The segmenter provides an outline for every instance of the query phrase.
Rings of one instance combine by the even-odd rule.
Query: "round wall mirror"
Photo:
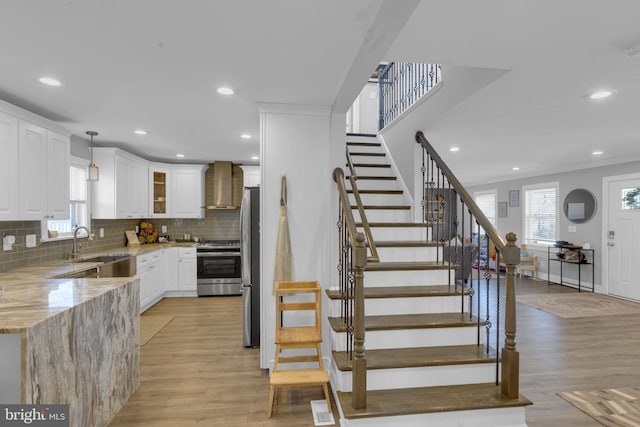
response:
[[[595,196],[588,190],[584,189],[574,189],[565,197],[563,206],[565,215],[572,223],[583,223],[588,221],[592,218],[596,211],[597,205]]]

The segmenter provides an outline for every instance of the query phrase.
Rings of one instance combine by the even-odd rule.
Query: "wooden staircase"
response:
[[[532,403],[525,398],[509,399],[502,397],[496,381],[499,364],[497,351],[483,343],[485,321],[469,313],[469,290],[449,284],[455,267],[442,260],[442,245],[430,240],[432,232],[430,224],[412,222],[411,202],[398,185],[394,169],[380,143],[374,138],[367,140],[347,141],[347,148],[352,158],[359,191],[380,260],[366,264],[364,278],[367,406],[360,410],[352,407],[352,359],[347,349],[346,325],[341,315],[342,294],[338,289],[326,290],[330,303],[329,321],[333,349],[330,379],[340,411],[342,426],[492,426],[525,426],[525,406]],[[351,207],[358,229],[362,230],[362,222],[353,198],[353,189],[348,189]]]

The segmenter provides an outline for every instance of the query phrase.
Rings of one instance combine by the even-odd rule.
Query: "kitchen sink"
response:
[[[120,277],[128,277],[135,276],[137,272],[136,263],[136,255],[126,255],[106,255],[80,259],[72,261],[75,263],[87,262],[100,263],[102,264],[84,270],[61,274],[54,278],[97,278]]]

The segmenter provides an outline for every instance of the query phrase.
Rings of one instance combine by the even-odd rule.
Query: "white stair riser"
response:
[[[527,427],[525,407],[516,407],[512,408],[508,408],[473,410],[420,414],[401,416],[381,417],[354,419],[346,419],[341,415],[340,423],[341,427],[387,427],[391,426],[414,427],[434,426],[441,427]]]
[[[464,302],[465,311],[468,307],[468,295],[464,299],[460,296],[439,296],[435,297],[388,298],[371,298],[365,299],[365,315],[385,315],[408,314],[440,313],[445,312],[460,312]],[[339,317],[341,313],[341,300],[331,300],[329,306],[329,315],[333,317]]]
[[[477,343],[477,330],[475,326],[467,327],[435,328],[397,330],[367,331],[365,335],[365,345],[366,349],[379,349],[400,348],[441,346],[460,345],[469,345]],[[346,351],[346,333],[342,332],[339,333],[331,330],[333,348],[337,351]],[[484,329],[480,335],[481,344],[484,336]]]
[[[391,209],[366,209],[365,214],[369,223],[376,222],[409,222],[411,219],[411,210],[405,209],[401,210]],[[356,222],[361,222],[359,213],[357,209],[351,209]]]
[[[354,145],[350,145],[349,144],[348,149],[350,153],[357,152],[366,152],[379,153],[384,152],[383,148],[380,146],[368,146]],[[372,139],[374,140],[360,141],[349,141],[352,142],[367,142],[378,143],[377,139]]]
[[[400,189],[397,180],[373,180],[359,179],[357,182],[357,186],[359,190],[396,190]],[[372,173],[367,175],[373,175]]]
[[[411,241],[426,241],[430,240],[431,230],[425,227],[371,227],[371,230],[374,240],[382,240],[380,241],[388,240]]]
[[[405,199],[403,194],[360,194],[361,202],[362,200],[363,205],[397,205],[410,204]],[[354,194],[349,193],[349,199],[352,206],[356,205]]]
[[[445,386],[447,385],[489,383],[495,381],[496,369],[495,363],[480,363],[476,364],[420,367],[385,369],[371,369],[367,371],[367,390],[396,389],[418,387]],[[352,392],[352,371],[339,371],[334,364],[332,376],[332,386],[343,392]]]
[[[364,163],[369,164],[389,164],[390,162],[388,156],[379,156],[373,155],[369,156],[361,155],[352,155],[351,159],[354,164],[360,164]],[[350,153],[370,153],[375,154],[380,153],[380,151],[362,150],[356,149],[352,149]]]
[[[402,285],[431,285],[444,284],[448,283],[449,277],[449,271],[445,269],[441,270],[422,270],[378,271],[365,271],[365,285],[368,287]]]
[[[378,254],[382,262],[418,261],[423,261],[423,262],[436,260],[438,257],[442,261],[442,250],[438,247],[377,247]]]
[[[369,167],[355,166],[354,168],[357,176],[396,176],[393,168],[389,167]],[[359,184],[362,180],[358,180],[358,188],[360,187]]]

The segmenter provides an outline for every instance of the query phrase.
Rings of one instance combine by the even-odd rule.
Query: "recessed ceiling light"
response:
[[[448,150],[451,152],[456,152],[460,150],[460,148],[458,147],[452,147]]]
[[[234,90],[228,87],[219,87],[217,90],[218,93],[224,95],[230,95],[234,94]]]
[[[614,94],[615,92],[616,91],[606,90],[601,90],[603,91],[598,91],[593,93],[589,95],[589,99],[593,100],[597,100],[606,98]]]
[[[176,157],[179,158],[184,158],[185,156],[184,154],[180,153],[176,154]]]
[[[251,137],[251,135],[247,133],[244,133],[239,136],[243,139],[250,139]]]
[[[603,151],[593,151],[591,154],[595,156],[602,155],[603,153]]]
[[[147,131],[140,129],[136,130],[133,132],[138,135],[147,135],[148,133]]]
[[[251,159],[254,160],[259,160],[259,156],[252,156]]]
[[[62,84],[59,80],[49,77],[43,77],[39,79],[39,81],[40,83],[51,86],[61,86]]]
[[[513,171],[517,171],[521,169],[520,168],[516,166],[512,168]]]

